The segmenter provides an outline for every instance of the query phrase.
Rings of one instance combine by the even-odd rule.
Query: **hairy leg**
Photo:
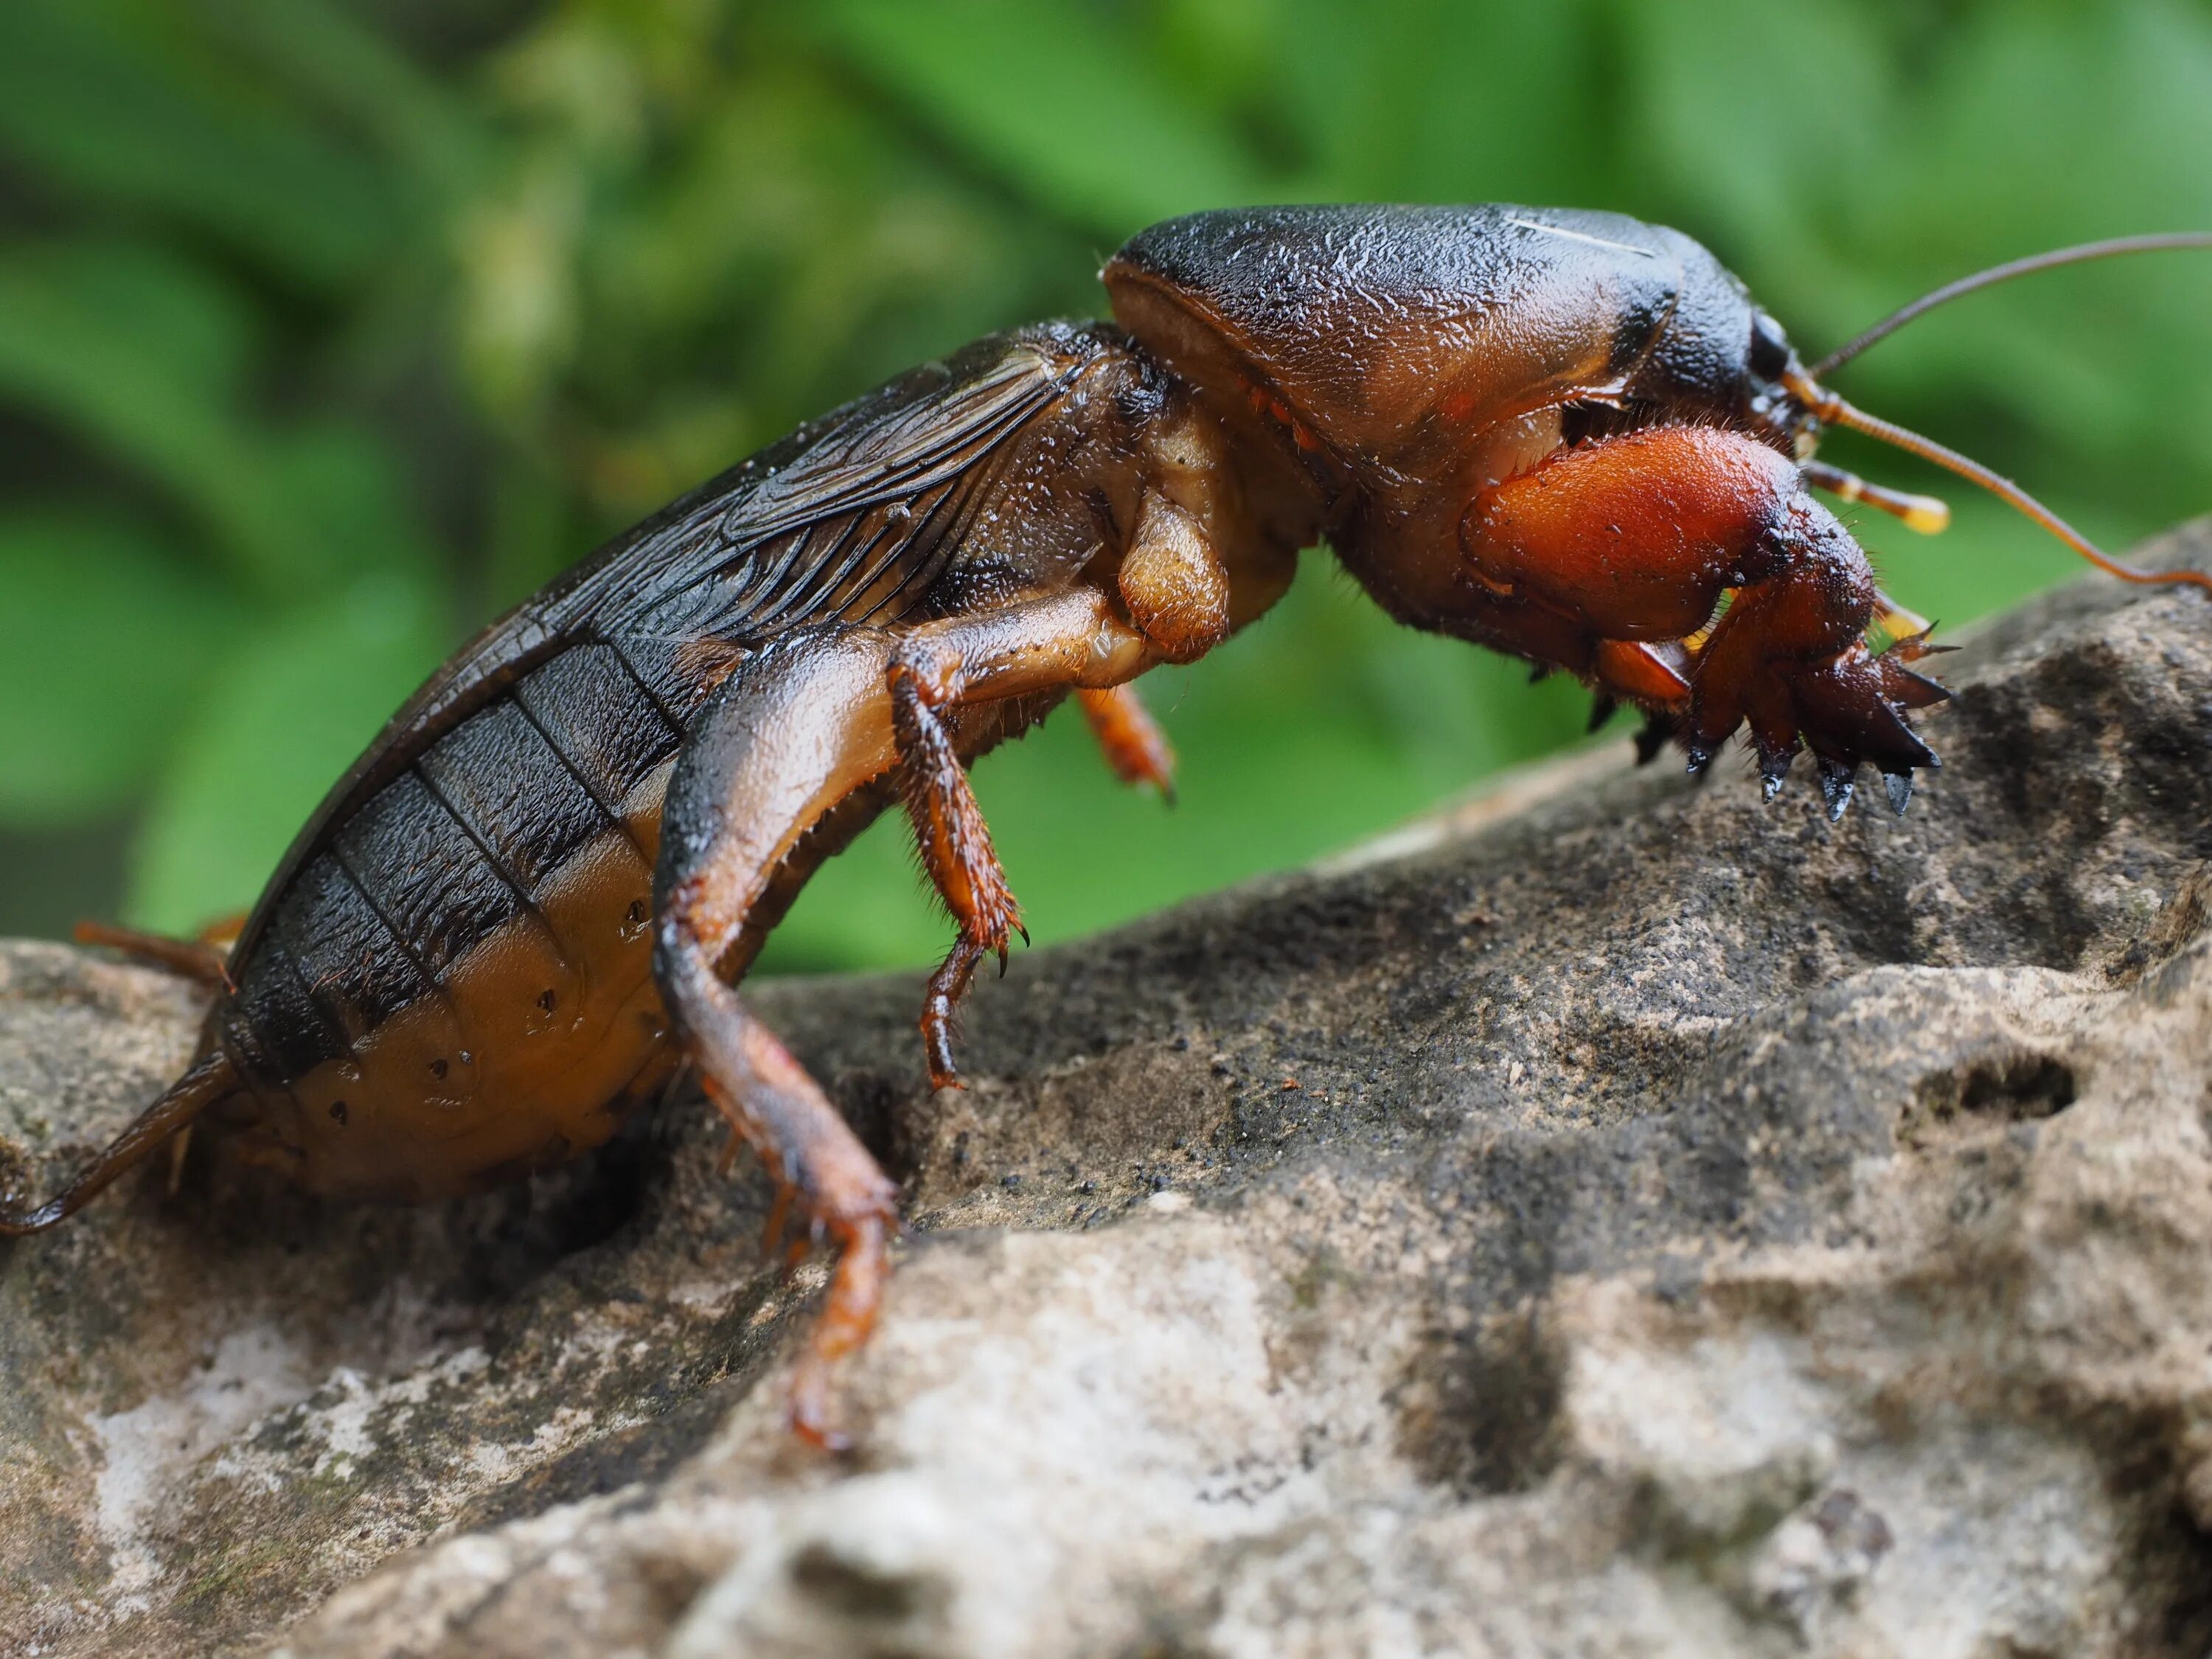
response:
[[[895,1188],[821,1090],[746,1006],[719,970],[750,942],[749,924],[777,901],[779,870],[842,803],[899,772],[925,837],[925,854],[962,919],[964,964],[943,983],[946,1012],[996,926],[1012,926],[1011,902],[992,908],[1004,886],[940,710],[969,702],[1076,686],[1118,684],[1148,662],[1144,641],[1101,592],[1083,588],[976,617],[944,619],[902,635],[850,627],[806,630],[746,659],[709,698],[670,779],[655,886],[655,974],[680,1040],[716,1106],[778,1183],[778,1203],[838,1250],[828,1297],[790,1382],[793,1429],[818,1445],[843,1443],[831,1412],[831,1383],[837,1364],[866,1340],[878,1313],[896,1220]]]
[[[1171,757],[1125,683],[1156,663],[1193,661],[1224,639],[1231,625],[1231,585],[1220,557],[1195,517],[1158,491],[1146,494],[1114,572],[1114,592],[1084,586],[982,615],[948,618],[914,629],[896,652],[888,671],[903,784],[922,861],[960,929],[952,950],[929,982],[921,1024],[933,1085],[958,1086],[949,1038],[952,1015],[983,954],[998,954],[1003,969],[1010,933],[1020,928],[1019,916],[944,717],[951,709],[1004,698],[1073,690],[1081,697],[1119,770],[1153,777],[1165,792]]]
[[[1175,757],[1172,748],[1132,685],[1125,685],[1097,690],[1082,689],[1075,694],[1085,718],[1115,775],[1127,784],[1152,786],[1168,803],[1173,804]]]
[[[655,975],[680,1039],[716,1108],[760,1158],[777,1188],[777,1206],[837,1250],[830,1292],[791,1378],[788,1413],[796,1432],[823,1447],[844,1443],[831,1408],[831,1383],[837,1364],[866,1340],[878,1312],[896,1219],[895,1188],[820,1089],[720,975],[719,964],[745,941],[747,925],[787,858],[838,803],[889,772],[897,761],[884,674],[896,641],[875,629],[837,629],[797,635],[747,659],[710,698],[670,781],[656,884]]]
[[[984,955],[1004,957],[1021,921],[946,720],[952,710],[994,700],[1071,689],[1102,690],[1121,684],[1154,660],[1146,636],[1121,617],[1109,595],[1081,587],[983,616],[945,619],[917,629],[899,644],[886,672],[903,791],[923,865],[959,929],[952,951],[930,981],[921,1024],[933,1087],[959,1086],[951,1053],[950,1027],[955,1008]]]

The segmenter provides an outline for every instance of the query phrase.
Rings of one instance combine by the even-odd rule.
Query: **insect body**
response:
[[[1121,775],[1166,785],[1166,750],[1126,687],[1150,666],[1199,658],[1281,595],[1300,550],[1323,539],[1396,618],[1564,669],[1648,716],[1647,750],[1672,737],[1698,769],[1746,728],[1771,793],[1808,745],[1833,813],[1870,763],[1902,811],[1914,769],[1936,764],[1907,716],[1944,694],[1915,672],[1925,628],[1880,595],[1863,553],[1808,482],[1926,520],[1936,512],[1810,460],[1825,423],[1874,424],[1817,385],[1740,283],[1687,237],[1612,215],[1506,208],[1310,207],[1198,215],[1140,234],[1103,272],[1119,326],[1038,326],[988,338],[807,426],[641,525],[490,628],[417,692],[303,830],[229,954],[197,959],[221,985],[195,1066],[58,1200],[0,1212],[0,1233],[50,1226],[203,1113],[315,1191],[420,1201],[512,1179],[599,1144],[684,1060],[801,1216],[839,1251],[827,1304],[793,1379],[794,1425],[830,1439],[829,1371],[871,1328],[886,1270],[895,1192],[831,1104],[731,988],[811,872],[891,801],[902,801],[957,937],[928,986],[921,1024],[933,1082],[954,1084],[949,1020],[975,968],[1020,927],[965,774],[970,760],[1076,693]]]

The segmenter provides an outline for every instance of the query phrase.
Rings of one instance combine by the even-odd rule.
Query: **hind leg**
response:
[[[838,1363],[864,1342],[875,1322],[889,1269],[888,1242],[896,1225],[896,1188],[818,1086],[722,978],[724,959],[740,960],[757,941],[757,908],[773,909],[777,872],[841,802],[888,774],[896,763],[884,673],[895,639],[878,630],[837,629],[796,637],[747,659],[710,698],[679,758],[668,788],[655,889],[655,975],[680,1042],[717,1109],[759,1158],[777,1188],[776,1203],[837,1252],[827,1298],[790,1378],[788,1408],[793,1430],[818,1446],[843,1444],[831,1411],[831,1383]]]
[[[816,1445],[835,1449],[848,1443],[833,1419],[832,1385],[838,1364],[865,1343],[875,1323],[890,1269],[888,1243],[896,1226],[896,1188],[812,1079],[718,977],[679,913],[671,915],[669,930],[678,940],[664,959],[661,984],[709,1097],[738,1138],[754,1149],[775,1188],[775,1211],[778,1221],[796,1209],[811,1235],[837,1252],[829,1293],[789,1381],[788,1414],[794,1431]]]
[[[956,899],[966,938],[989,939],[1010,912],[988,908],[1005,887],[939,708],[968,701],[1123,679],[1144,661],[1141,643],[1098,592],[1084,589],[977,618],[938,621],[904,635],[839,627],[792,636],[742,662],[704,706],[669,781],[655,884],[655,975],[680,1042],[714,1103],[778,1183],[778,1202],[838,1252],[826,1303],[793,1372],[788,1407],[794,1430],[818,1445],[843,1443],[832,1419],[831,1384],[837,1364],[865,1341],[878,1314],[896,1222],[896,1188],[820,1089],[724,980],[723,965],[744,961],[775,907],[780,874],[819,844],[809,840],[844,802],[900,773],[934,875]]]
[[[872,629],[833,627],[793,636],[745,659],[707,702],[668,785],[655,889],[655,975],[680,1041],[717,1106],[779,1183],[779,1199],[839,1252],[826,1304],[792,1376],[789,1412],[795,1431],[819,1445],[843,1443],[831,1418],[830,1385],[837,1363],[865,1342],[879,1310],[896,1218],[894,1187],[820,1089],[743,1003],[720,970],[744,960],[774,903],[779,872],[807,858],[812,836],[842,803],[898,775],[933,877],[961,920],[963,938],[945,991],[957,994],[984,949],[1017,924],[945,714],[973,702],[1123,681],[1153,660],[1146,641],[1097,590],[1079,589],[982,616],[943,619],[897,635]]]

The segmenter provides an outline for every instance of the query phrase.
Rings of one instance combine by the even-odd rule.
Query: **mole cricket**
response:
[[[81,936],[149,957],[216,988],[195,1064],[54,1200],[0,1206],[0,1235],[49,1228],[197,1120],[235,1134],[240,1152],[323,1194],[419,1203],[521,1177],[600,1145],[685,1063],[776,1185],[772,1237],[796,1218],[836,1255],[826,1299],[791,1375],[790,1421],[808,1441],[838,1445],[832,1376],[875,1323],[897,1221],[895,1188],[819,1088],[732,989],[811,873],[896,799],[957,933],[927,987],[921,1026],[932,1085],[957,1087],[950,1024],[975,969],[1021,928],[966,768],[1073,692],[1118,775],[1166,788],[1171,758],[1129,684],[1156,664],[1193,662],[1267,611],[1290,585],[1300,550],[1323,543],[1394,619],[1560,669],[1645,715],[1641,754],[1677,743],[1696,772],[1745,731],[1771,800],[1806,748],[1832,819],[1870,765],[1902,812],[1917,769],[1938,763],[1909,718],[1947,694],[1921,672],[1929,626],[1880,591],[1864,551],[1812,489],[1940,529],[1942,504],[1880,488],[1813,459],[1824,429],[1844,425],[1902,446],[1996,492],[2114,574],[2212,587],[2206,575],[2118,567],[2014,486],[1951,451],[1859,411],[1822,385],[1833,368],[1930,306],[2025,271],[2112,253],[2212,245],[2205,234],[2124,239],[2017,261],[1938,290],[1809,368],[1740,282],[1686,235],[1608,213],[1493,206],[1295,206],[1197,214],[1142,231],[1103,270],[1115,322],[1016,328],[892,380],[726,471],[593,554],[475,638],[420,689],[322,803],[228,948],[88,927]]]

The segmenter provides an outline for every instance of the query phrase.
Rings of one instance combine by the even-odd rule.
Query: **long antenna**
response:
[[[2189,569],[2148,574],[2111,558],[2057,515],[2010,480],[1932,440],[1856,408],[1841,397],[1814,384],[1810,375],[1793,372],[1784,376],[1784,386],[1821,422],[1849,428],[1916,454],[1990,490],[2044,527],[2097,567],[2124,580],[2145,584],[2185,583],[2212,592],[2212,574]]]
[[[1816,381],[1923,313],[1961,296],[2027,274],[2117,255],[2161,251],[2212,248],[2212,232],[2177,232],[2116,238],[2056,250],[2011,261],[1946,284],[1888,315],[1811,367],[1806,373]]]

